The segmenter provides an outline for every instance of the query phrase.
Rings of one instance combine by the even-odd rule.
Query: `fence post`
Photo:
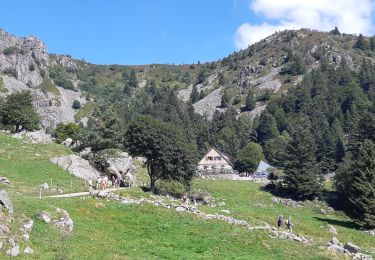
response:
[[[39,187],[39,199],[43,198],[42,197],[42,187]]]

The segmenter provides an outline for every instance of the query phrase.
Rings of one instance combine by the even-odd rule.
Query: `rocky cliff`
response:
[[[6,89],[0,95],[7,95],[18,91],[27,90],[31,91],[33,97],[34,105],[41,117],[41,124],[44,129],[55,128],[58,123],[65,122],[74,122],[74,116],[76,112],[72,107],[73,101],[78,100],[83,105],[87,102],[80,90],[69,90],[54,85],[52,80],[49,79],[49,66],[54,66],[58,65],[76,69],[80,67],[70,56],[60,55],[49,55],[46,45],[40,40],[33,36],[25,37],[17,37],[6,32],[0,29],[0,76],[3,80]],[[42,82],[47,79],[50,81],[50,89],[41,89]]]

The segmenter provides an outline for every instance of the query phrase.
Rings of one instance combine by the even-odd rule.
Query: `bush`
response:
[[[81,105],[79,101],[78,100],[74,100],[73,103],[72,107],[74,108],[72,109],[80,109],[81,107]]]
[[[207,191],[198,189],[198,190],[191,191],[189,195],[190,199],[194,201],[194,200],[198,203],[204,204],[208,204],[211,203],[212,199],[211,195]]]
[[[185,186],[181,183],[176,181],[170,180],[159,180],[157,183],[156,187],[159,194],[162,195],[169,195],[177,198],[181,198],[185,193],[186,191]]]
[[[3,73],[14,77],[15,78],[19,77],[18,76],[18,73],[16,69],[15,68],[7,67],[9,68],[5,68],[3,71]]]
[[[9,55],[18,54],[18,53],[20,54],[24,54],[24,51],[21,49],[15,46],[10,46],[12,47],[8,47],[3,50],[3,54],[7,56]]]
[[[35,68],[34,64],[30,64],[29,67],[29,71],[31,71],[31,72],[35,70]]]
[[[57,142],[60,143],[64,141],[68,138],[72,138],[73,141],[76,141],[80,132],[81,128],[78,124],[70,123],[65,124],[61,123],[59,124],[58,124],[56,128],[53,132],[53,137],[55,137]]]

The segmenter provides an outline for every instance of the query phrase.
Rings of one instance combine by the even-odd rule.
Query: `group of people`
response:
[[[91,178],[88,182],[89,188],[90,193],[94,188],[98,190],[104,190],[108,188],[109,186],[109,178],[106,176],[103,177],[99,176],[96,181],[96,184]],[[125,187],[125,184],[126,174],[121,171],[119,176],[115,175],[112,175],[111,178],[111,184],[112,188],[121,187]]]
[[[283,215],[279,215],[277,222],[278,229],[279,228],[283,228],[281,227],[285,224],[287,227],[289,232],[292,233],[292,226],[293,228],[292,220],[290,216],[289,217],[285,222],[284,219]]]

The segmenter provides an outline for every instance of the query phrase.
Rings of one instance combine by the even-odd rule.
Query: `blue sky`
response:
[[[317,0],[313,1],[293,0],[152,0],[102,0],[71,0],[57,1],[37,0],[31,1],[13,0],[3,2],[0,20],[0,28],[18,36],[35,35],[46,43],[51,53],[69,54],[78,59],[84,58],[91,63],[106,64],[191,63],[216,60],[263,38],[277,30],[305,27],[327,30],[335,25],[339,25],[339,29],[344,32],[373,34],[373,0]]]

